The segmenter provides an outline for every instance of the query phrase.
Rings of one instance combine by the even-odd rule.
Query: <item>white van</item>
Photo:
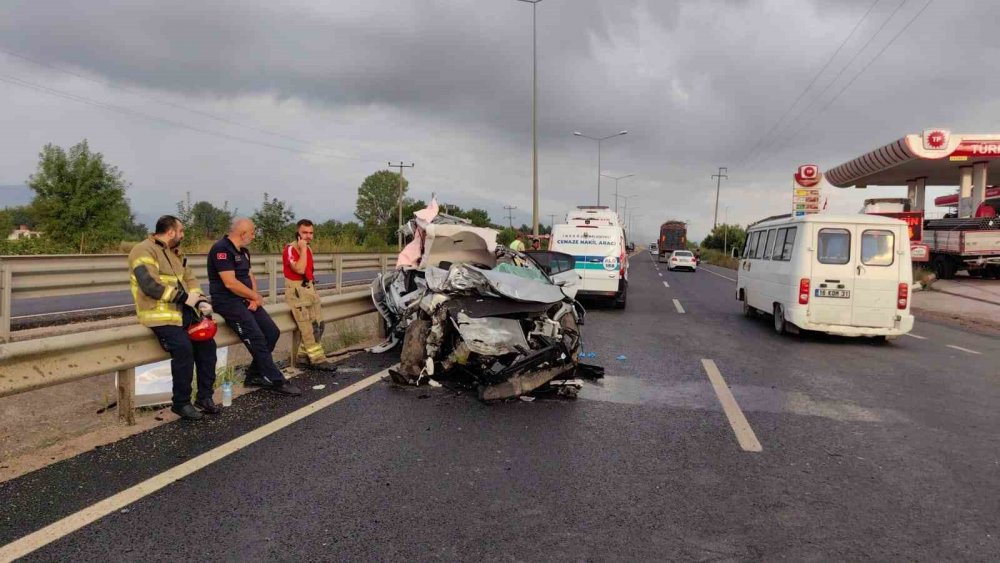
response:
[[[758,310],[773,315],[775,332],[782,333],[803,329],[848,336],[873,336],[883,340],[907,333],[912,329],[914,320],[910,313],[909,290],[912,283],[912,272],[907,225],[901,220],[870,215],[831,215],[818,214],[792,218],[785,216],[766,220],[750,226],[738,272],[736,296],[743,304],[744,315],[752,318]]]
[[[575,268],[581,279],[577,296],[582,297],[600,297],[620,309],[626,308],[628,277],[628,260],[623,229],[619,226],[600,224],[605,221],[595,220],[591,224],[581,221],[577,224],[567,224],[557,225],[553,228],[549,250],[570,254],[575,258]]]

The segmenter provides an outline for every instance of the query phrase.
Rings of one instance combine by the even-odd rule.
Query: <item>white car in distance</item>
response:
[[[667,267],[668,271],[671,271],[679,269],[688,269],[694,273],[697,269],[697,262],[694,255],[691,251],[683,250],[674,250],[669,257]]]

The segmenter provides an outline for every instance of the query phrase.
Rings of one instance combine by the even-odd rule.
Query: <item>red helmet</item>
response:
[[[212,340],[215,336],[217,332],[217,324],[210,318],[207,317],[192,325],[188,329],[189,338],[193,341],[205,341]]]

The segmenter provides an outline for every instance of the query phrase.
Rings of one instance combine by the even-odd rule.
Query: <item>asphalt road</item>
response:
[[[15,319],[39,315],[47,315],[93,309],[127,306],[133,304],[130,292],[126,291],[110,292],[72,295],[61,297],[53,297],[22,299],[14,299],[12,305],[12,315]],[[354,282],[362,280],[369,280],[375,277],[377,271],[369,272],[348,272],[343,275],[344,282]],[[335,274],[321,274],[316,277],[321,284],[335,284]],[[269,281],[266,275],[258,277],[259,289],[265,291],[269,289]],[[284,288],[284,278],[278,277],[278,289]],[[208,286],[206,281],[202,288],[207,292]]]
[[[1000,413],[999,341],[944,326],[918,322],[913,336],[882,346],[867,341],[814,335],[777,337],[767,320],[744,320],[727,270],[707,268],[697,273],[668,273],[643,254],[633,260],[628,310],[593,309],[584,328],[587,347],[608,370],[605,380],[587,386],[579,399],[481,404],[471,396],[433,388],[399,389],[380,381],[34,552],[27,560],[329,560],[333,559],[566,560],[995,560],[1000,552]],[[241,398],[222,417],[203,424],[172,423],[0,485],[0,545],[26,535],[386,367],[396,359],[363,355],[347,360],[348,374],[305,374],[304,386],[327,382],[327,388],[293,400],[256,393]],[[708,377],[705,360],[711,360],[735,398],[761,451],[745,451]]]

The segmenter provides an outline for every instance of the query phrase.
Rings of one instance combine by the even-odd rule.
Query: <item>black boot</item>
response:
[[[171,411],[181,417],[182,420],[187,420],[191,421],[200,420],[204,416],[194,406],[189,403],[182,405],[174,405],[171,407]]]
[[[213,415],[217,415],[221,413],[222,409],[219,405],[215,404],[211,398],[206,400],[197,400],[194,405],[196,407],[200,409],[205,414]]]
[[[302,394],[301,390],[287,380],[284,380],[273,383],[268,389],[277,393],[290,396],[298,396]]]

